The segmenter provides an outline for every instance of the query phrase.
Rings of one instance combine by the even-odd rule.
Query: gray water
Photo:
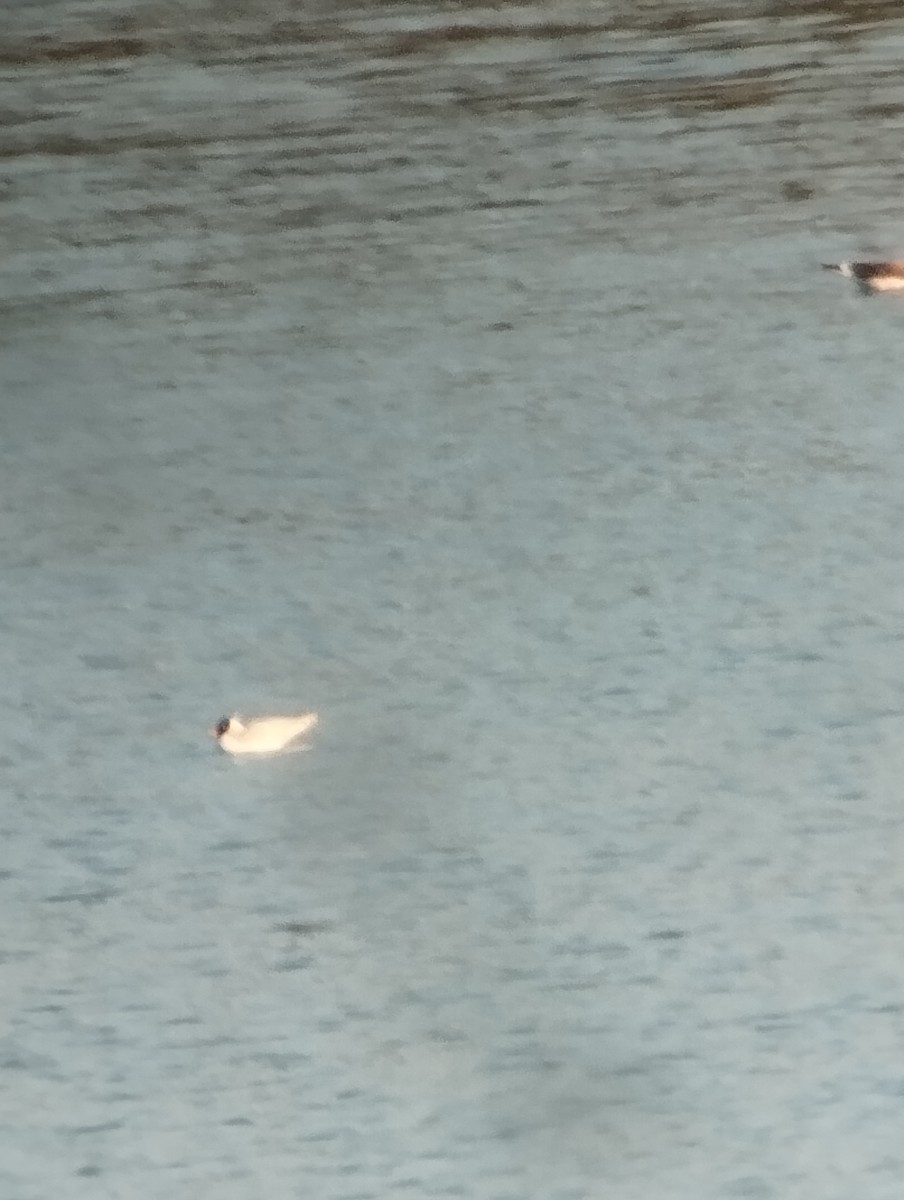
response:
[[[702,1200],[898,1200],[904,1168],[904,738],[904,506],[901,301],[864,300],[817,264],[857,253],[902,253],[903,24],[898,5],[812,4],[789,16],[770,3],[577,5],[115,4],[52,0],[4,7],[0,147],[3,254],[0,454],[2,458],[2,1036],[0,1194],[4,1199],[218,1197]],[[323,723],[310,752],[241,766],[220,753],[205,731],[223,713],[318,707]]]

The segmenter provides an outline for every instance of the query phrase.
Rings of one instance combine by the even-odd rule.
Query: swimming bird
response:
[[[871,294],[875,292],[904,290],[904,260],[864,262],[844,261],[837,264],[822,264],[823,268],[837,272],[844,277],[853,279],[864,294]]]
[[[224,750],[233,755],[248,754],[274,754],[291,747],[299,738],[317,725],[319,718],[316,712],[310,711],[299,715],[289,716],[267,716],[244,720],[237,715],[222,718],[210,732]]]

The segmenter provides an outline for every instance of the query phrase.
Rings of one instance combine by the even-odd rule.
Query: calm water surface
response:
[[[866,302],[817,264],[855,253],[904,253],[899,5],[716,3],[695,11],[676,4],[291,4],[286,0],[183,6],[54,1],[6,6],[0,43],[2,240],[0,573],[2,993],[0,1193],[10,1199],[200,1196],[340,1200],[456,1196],[487,1200],[897,1200],[904,1166],[904,806],[904,407],[899,376],[904,308],[892,298]],[[245,766],[221,756],[204,731],[223,711],[319,707],[323,726],[311,753]]]

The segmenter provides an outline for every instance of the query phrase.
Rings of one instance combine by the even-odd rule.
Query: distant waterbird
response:
[[[224,750],[232,755],[259,754],[275,754],[285,750],[302,747],[298,745],[300,739],[317,725],[319,718],[317,712],[309,711],[301,714],[289,716],[263,716],[246,720],[235,714],[221,719],[209,732]]]
[[[843,261],[836,264],[822,264],[824,269],[836,272],[847,278],[853,279],[861,291],[865,294],[880,292],[904,290],[904,260],[889,260],[887,261]]]

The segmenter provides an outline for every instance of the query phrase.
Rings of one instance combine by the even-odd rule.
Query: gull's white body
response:
[[[289,748],[300,738],[315,727],[319,720],[317,712],[311,711],[294,716],[267,716],[244,720],[234,714],[211,732],[224,750],[233,755],[256,754],[274,754]],[[225,723],[227,728],[219,732]]]

